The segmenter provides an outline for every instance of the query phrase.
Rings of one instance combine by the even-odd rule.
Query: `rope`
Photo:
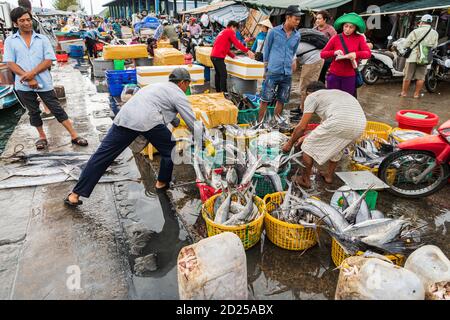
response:
[[[4,157],[0,157],[0,160],[8,160],[14,158],[18,158],[22,159],[26,158],[26,154],[22,151],[26,148],[25,147],[23,144],[17,144],[14,148],[14,153],[9,156]]]

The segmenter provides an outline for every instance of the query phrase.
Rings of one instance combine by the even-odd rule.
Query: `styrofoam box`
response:
[[[157,83],[168,82],[169,76],[174,69],[179,67],[186,68],[189,72],[191,76],[192,80],[191,85],[203,85],[205,80],[204,77],[204,67],[197,65],[174,65],[172,66],[158,66],[138,67],[136,68],[137,74],[137,79],[139,86],[144,87],[144,86]]]
[[[263,79],[264,75],[264,63],[253,60],[247,57],[240,57],[234,58],[226,57],[225,61],[227,68],[227,72],[231,75],[241,79],[248,80],[256,80]]]
[[[80,39],[73,39],[75,40],[59,41],[59,43],[61,46],[61,50],[66,52],[69,53],[70,51],[70,45],[78,45],[83,46],[83,49],[86,50],[86,46],[85,45],[84,40]]]

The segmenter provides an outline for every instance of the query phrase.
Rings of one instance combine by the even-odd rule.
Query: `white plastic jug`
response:
[[[177,266],[178,276],[179,295],[181,300],[245,300],[248,298],[247,279],[247,268],[245,251],[241,241],[238,236],[230,232],[226,232],[203,240],[193,245],[185,247],[179,253]]]
[[[376,258],[352,257],[345,260],[341,267],[338,283],[335,296],[336,300],[422,300],[426,297],[421,280],[412,272],[388,262]]]
[[[422,280],[427,299],[437,300],[450,299],[450,261],[438,246],[430,245],[426,245],[416,250],[410,255],[405,264],[405,268],[413,272]]]

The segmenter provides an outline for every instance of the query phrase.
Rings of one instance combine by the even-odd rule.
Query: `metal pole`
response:
[[[93,4],[92,0],[90,0],[91,11],[91,15],[94,15],[93,10]]]

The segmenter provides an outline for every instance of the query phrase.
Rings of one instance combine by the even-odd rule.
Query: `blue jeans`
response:
[[[107,169],[120,154],[141,134],[147,138],[150,142],[159,152],[161,156],[160,169],[158,180],[162,182],[168,183],[172,180],[173,164],[171,156],[176,143],[172,139],[172,135],[170,131],[166,126],[161,124],[146,132],[139,132],[113,124],[113,125],[97,150],[87,163],[81,175],[77,184],[73,190],[73,192],[83,197],[88,198],[99,181]]]
[[[268,103],[272,102],[276,96],[277,101],[282,102],[280,103],[287,104],[289,101],[292,82],[292,76],[273,74],[267,74],[262,90],[261,96],[261,100]]]

